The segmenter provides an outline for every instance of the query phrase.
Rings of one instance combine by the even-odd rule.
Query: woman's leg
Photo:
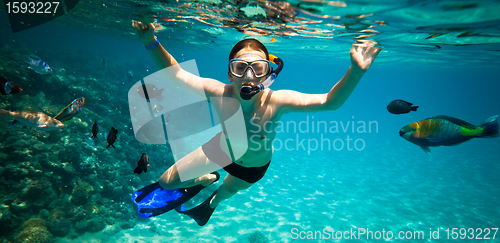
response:
[[[243,180],[228,174],[225,178],[223,182],[220,186],[215,196],[210,203],[210,208],[214,208],[221,202],[228,199],[236,194],[238,191],[247,189],[253,185],[253,183],[249,183]]]
[[[165,189],[170,190],[181,188],[186,188],[198,185],[199,184],[206,186],[213,182],[216,178],[216,176],[209,173],[221,169],[220,166],[210,161],[200,147],[184,157],[177,162],[166,171],[162,175],[159,180],[160,186]]]

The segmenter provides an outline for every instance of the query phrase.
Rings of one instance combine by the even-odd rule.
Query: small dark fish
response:
[[[144,153],[143,153],[139,161],[138,162],[138,166],[134,169],[134,173],[141,174],[144,170],[145,174],[147,172],[147,168],[149,165],[149,160],[148,156]]]
[[[96,119],[94,123],[93,122],[92,131],[92,136],[89,138],[93,138],[98,139],[97,135],[99,131],[98,125]]]
[[[137,90],[140,96],[146,99],[160,98],[161,100],[163,97],[161,95],[164,89],[158,89],[155,85],[151,84],[145,84],[140,87]]]
[[[413,104],[409,102],[402,100],[394,100],[388,104],[387,109],[390,113],[395,114],[405,114],[410,112],[411,111],[417,111],[417,108],[420,106],[413,106]]]
[[[128,79],[132,79],[133,77],[134,76],[132,71],[130,71],[132,70],[128,71],[126,75]]]
[[[7,95],[21,92],[22,91],[23,91],[21,87],[20,89],[20,86],[13,82],[3,77],[0,77],[0,94],[5,95]]]
[[[115,143],[117,136],[118,130],[113,127],[112,127],[106,139],[107,143],[108,142],[108,147],[107,145],[106,149],[110,147],[109,146],[113,146],[111,147],[115,148],[113,144]]]
[[[76,99],[73,101],[58,113],[54,118],[62,122],[67,122],[71,120],[77,114],[82,110],[84,105],[85,105],[85,99],[86,98],[83,97]]]
[[[80,186],[79,182],[77,181],[79,180],[75,180],[75,182],[76,186]]]
[[[37,73],[42,74],[48,74],[46,73],[52,72],[52,70],[49,65],[42,60],[40,59],[36,59],[32,57],[30,57],[25,63],[29,65],[28,68],[28,69],[32,70]]]
[[[474,138],[479,138],[483,137],[490,138],[499,136],[499,129],[498,116],[494,116],[489,118],[479,126],[476,126],[460,119],[442,115],[429,118],[421,121],[415,122],[404,127],[399,132],[400,136],[412,143],[413,143],[421,147],[426,153],[430,154],[430,150],[429,147],[440,146],[450,146],[459,144]]]
[[[102,63],[105,68],[106,66],[106,64],[105,59],[102,59]]]

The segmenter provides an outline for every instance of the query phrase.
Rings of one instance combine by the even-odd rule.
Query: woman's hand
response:
[[[154,24],[150,23],[146,23],[140,22],[134,20],[132,24],[132,25],[136,32],[136,34],[144,45],[146,46],[150,46],[156,42],[154,35],[155,29]]]
[[[357,43],[353,45],[350,51],[352,67],[353,71],[363,73],[367,71],[379,53],[383,48],[379,47],[375,47],[379,44],[378,43],[370,40],[361,42],[360,44]]]

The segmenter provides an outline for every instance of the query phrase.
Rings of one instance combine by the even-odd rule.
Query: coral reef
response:
[[[46,227],[46,221],[40,218],[36,217],[28,220],[23,223],[22,226],[24,229],[28,228],[45,227]]]
[[[74,65],[80,61],[64,55],[53,55],[61,50],[32,49],[13,44],[5,45],[0,42],[0,76],[16,81],[24,89],[22,93],[15,95],[1,96],[0,109],[16,111],[26,111],[43,112],[53,117],[75,98],[84,97],[89,100],[84,109],[73,120],[66,122],[64,128],[48,131],[42,131],[26,127],[0,130],[0,189],[3,199],[0,209],[0,241],[23,242],[49,242],[56,237],[76,238],[80,233],[100,231],[107,225],[114,225],[117,229],[135,227],[136,221],[130,217],[135,214],[134,208],[127,203],[132,192],[156,179],[154,173],[137,176],[132,173],[135,160],[145,150],[153,161],[165,161],[165,155],[171,156],[171,152],[165,147],[153,147],[137,142],[131,129],[126,98],[115,96],[114,92],[124,86],[118,77],[121,72],[118,68],[109,74],[110,69],[100,72],[101,77],[95,77],[95,71],[101,69],[89,66]],[[49,62],[54,72],[48,75],[41,75],[28,70],[24,65],[18,65],[31,55],[37,56]],[[106,150],[103,133],[108,131],[112,125],[120,131],[115,150]],[[89,137],[94,119],[99,122],[100,133],[96,144],[86,144],[84,140]],[[6,126],[12,122],[12,118],[0,117],[0,122]],[[162,163],[155,168],[159,171],[167,169],[168,163]],[[101,80],[106,80],[107,88],[103,89]],[[108,63],[108,69],[113,64]]]
[[[15,242],[20,243],[46,243],[53,242],[53,236],[47,230],[45,227],[35,227],[33,228],[28,228],[24,229],[19,233],[17,234],[15,238]]]
[[[40,218],[32,218],[25,222],[22,226],[22,230],[15,236],[15,242],[20,243],[46,243],[53,242],[54,238],[53,237],[46,227],[46,221]]]

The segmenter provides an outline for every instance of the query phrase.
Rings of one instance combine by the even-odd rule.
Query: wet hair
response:
[[[257,40],[252,38],[248,38],[240,41],[236,44],[235,45],[232,49],[229,56],[229,60],[233,59],[238,52],[243,49],[248,48],[252,50],[261,51],[265,54],[267,60],[269,59],[268,54],[269,56],[267,49],[261,42]]]

